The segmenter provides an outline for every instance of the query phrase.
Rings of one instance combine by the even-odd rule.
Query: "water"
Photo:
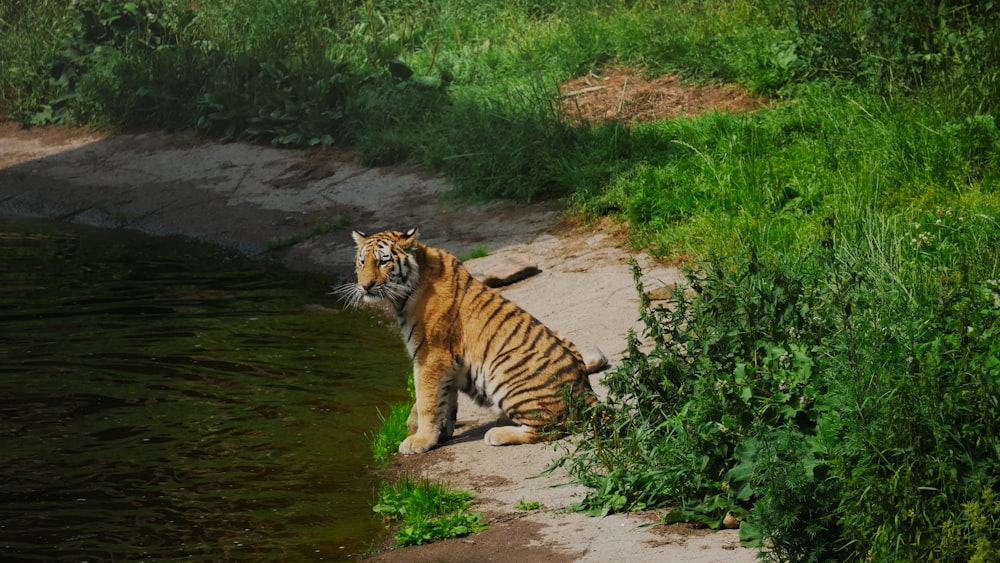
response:
[[[375,480],[365,468],[370,462],[368,434],[377,426],[376,409],[405,398],[406,356],[398,337],[365,313],[323,309],[309,304],[335,305],[326,280],[245,261],[217,248],[179,241],[44,223],[0,220],[0,561],[42,561],[175,560],[310,561],[343,559],[366,550],[382,528],[370,510]]]

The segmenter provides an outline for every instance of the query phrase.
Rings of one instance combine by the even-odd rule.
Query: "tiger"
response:
[[[553,439],[564,429],[573,404],[593,405],[598,402],[587,374],[601,368],[603,363],[588,365],[576,346],[493,289],[473,277],[456,256],[418,241],[417,228],[404,231],[382,231],[369,236],[357,230],[351,232],[356,245],[355,268],[358,281],[340,286],[337,291],[349,306],[382,303],[395,313],[407,351],[412,358],[415,399],[407,423],[409,433],[397,450],[404,455],[426,452],[452,437],[457,417],[458,391],[468,394],[478,405],[489,407],[500,416],[497,425],[485,432],[485,442],[493,446],[536,443]]]

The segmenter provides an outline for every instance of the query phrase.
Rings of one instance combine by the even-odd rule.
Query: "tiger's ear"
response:
[[[416,241],[418,235],[418,231],[416,227],[408,229],[405,233],[403,233],[398,240],[398,244],[405,249],[410,248]]]
[[[364,233],[360,231],[354,230],[351,234],[356,244],[359,248],[363,245],[367,237]]]

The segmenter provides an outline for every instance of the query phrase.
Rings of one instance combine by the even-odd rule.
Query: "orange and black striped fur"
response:
[[[559,428],[569,414],[568,396],[578,397],[588,404],[597,402],[587,376],[589,370],[577,348],[506,298],[471,276],[455,256],[417,241],[416,228],[406,232],[386,231],[368,236],[355,230],[357,283],[344,286],[339,291],[351,303],[388,301],[396,313],[408,352],[413,358],[416,401],[408,421],[411,434],[398,448],[404,454],[423,453],[453,435],[457,411],[457,393],[460,389],[482,405],[491,405],[512,421],[512,426],[497,426],[486,432],[485,441],[492,445],[532,443],[553,438],[551,430]]]

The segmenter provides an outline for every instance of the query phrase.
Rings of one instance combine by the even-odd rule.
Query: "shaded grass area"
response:
[[[165,1],[28,0],[0,5],[0,115],[26,123],[197,129],[209,136],[297,146],[347,144],[369,165],[408,161],[436,167],[465,198],[566,199],[582,218],[612,217],[626,225],[631,244],[666,258],[688,257],[694,298],[679,291],[670,309],[642,308],[650,351],[634,340],[621,369],[609,378],[611,410],[564,463],[592,490],[579,508],[599,512],[673,506],[668,517],[716,525],[728,511],[742,518],[747,541],[767,541],[775,558],[802,560],[996,560],[1000,513],[997,497],[1000,355],[997,346],[1000,138],[1000,46],[998,9],[993,2],[767,0],[633,2],[330,0]],[[692,82],[736,82],[774,99],[773,107],[742,115],[714,113],[664,122],[568,124],[558,109],[558,84],[610,64],[641,68],[652,74],[675,70]]]

